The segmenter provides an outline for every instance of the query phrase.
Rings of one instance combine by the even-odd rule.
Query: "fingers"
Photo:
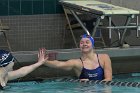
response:
[[[85,82],[89,81],[89,79],[80,79],[80,82]]]
[[[6,86],[5,79],[6,76],[7,78],[7,70],[6,72],[5,68],[1,68],[0,71],[0,83],[2,87]]]
[[[6,86],[6,85],[5,81],[3,77],[0,77],[0,82],[2,87]]]
[[[46,49],[44,48],[40,48],[38,54],[38,59],[41,55],[42,56],[46,55]]]

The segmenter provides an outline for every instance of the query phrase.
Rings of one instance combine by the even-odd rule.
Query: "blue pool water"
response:
[[[29,82],[20,82],[12,83],[8,83],[8,85],[3,91],[2,89],[0,93],[140,93],[140,87],[132,87],[124,86],[108,85],[104,84],[86,83],[74,82],[76,81],[72,82],[69,80],[64,80],[61,78],[57,78],[53,79],[49,79],[45,80],[42,82],[31,81]],[[120,81],[125,82],[123,81],[134,82],[140,82],[140,76],[135,74],[126,74],[124,75],[118,75],[114,76],[113,81]]]
[[[126,82],[124,81],[133,82],[140,82],[140,73],[130,73],[128,74],[123,74],[115,75],[113,79],[114,81],[118,80],[116,81],[121,81]]]

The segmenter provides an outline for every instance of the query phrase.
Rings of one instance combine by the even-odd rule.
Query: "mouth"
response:
[[[83,49],[88,49],[89,47],[88,46],[84,46],[84,47],[81,48]]]

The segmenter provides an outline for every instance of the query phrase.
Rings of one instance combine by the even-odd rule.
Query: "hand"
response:
[[[89,79],[80,79],[80,82],[85,82],[89,81]]]
[[[46,49],[45,48],[41,48],[40,50],[39,48],[38,58],[38,62],[42,63],[43,65],[48,59],[48,55],[46,55]]]
[[[0,83],[2,87],[6,86],[6,81],[5,80],[7,76],[8,78],[8,72],[4,69],[6,68],[0,68]]]

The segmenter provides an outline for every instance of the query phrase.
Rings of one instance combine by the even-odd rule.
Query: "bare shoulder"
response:
[[[111,62],[110,58],[108,54],[98,54],[100,62],[102,65],[109,64],[111,64]]]
[[[109,58],[110,59],[109,55],[107,54],[98,54],[101,59],[108,59]]]

